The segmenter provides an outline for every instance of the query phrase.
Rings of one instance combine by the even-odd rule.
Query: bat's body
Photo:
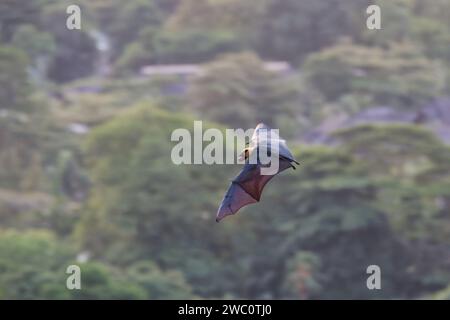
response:
[[[260,200],[262,192],[267,182],[275,175],[289,168],[296,169],[292,163],[298,163],[293,157],[286,145],[285,141],[272,133],[268,136],[260,133],[265,133],[271,129],[263,124],[259,124],[256,128],[249,147],[245,148],[241,156],[246,160],[244,167],[237,177],[234,178],[218,210],[216,220],[218,222],[225,217],[236,213],[241,208],[246,205],[258,202]],[[261,147],[270,149],[273,144],[278,144],[279,167],[275,174],[271,175],[261,175],[261,168],[266,165],[261,164],[258,158],[255,164],[248,161],[252,154],[259,151]]]

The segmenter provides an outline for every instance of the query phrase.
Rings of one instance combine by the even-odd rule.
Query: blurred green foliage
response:
[[[189,96],[190,104],[199,114],[212,120],[230,125],[236,125],[242,128],[251,128],[255,123],[264,122],[271,124],[275,127],[280,127],[280,121],[294,117],[301,90],[298,79],[294,77],[283,79],[274,76],[271,72],[264,69],[263,61],[251,53],[242,53],[224,56],[209,64],[205,68],[205,72],[193,81]]]
[[[8,109],[21,111],[29,107],[27,99],[30,93],[30,88],[27,76],[26,69],[28,61],[24,52],[14,47],[0,47],[0,99],[3,109]]]
[[[343,0],[147,0],[0,1],[0,299],[186,299],[235,298],[320,299],[425,298],[448,299],[450,281],[448,243],[450,232],[450,147],[441,140],[450,125],[447,101],[450,94],[449,0],[434,0],[431,6],[420,0],[373,1],[382,9],[382,31],[365,28],[366,8],[372,1]],[[175,143],[169,140],[174,128],[192,129],[194,120],[203,120],[204,128],[250,128],[263,121],[279,129],[301,164],[297,171],[284,172],[268,184],[261,202],[216,225],[214,214],[231,178],[240,170],[239,166],[174,165],[169,157]],[[196,64],[200,71],[193,75],[142,76],[141,67],[154,64]],[[66,5],[80,4],[82,13],[82,31],[65,29]],[[366,267],[373,264],[381,266],[382,291],[366,289]],[[80,265],[82,290],[66,289],[66,268],[73,264]],[[373,117],[362,123],[354,120],[380,106],[392,113],[382,121]],[[268,59],[290,62],[288,69],[276,72],[266,69]],[[307,141],[327,131],[326,139]],[[431,109],[435,101],[443,101],[440,108]],[[397,113],[407,120],[395,122]]]
[[[337,99],[344,94],[363,95],[369,97],[370,104],[389,105],[410,108],[421,106],[426,102],[443,93],[445,77],[442,66],[433,61],[426,59],[423,54],[411,45],[405,44],[392,44],[389,49],[365,47],[345,42],[310,56],[305,65],[305,71],[313,84],[320,88],[327,98],[331,100]]]

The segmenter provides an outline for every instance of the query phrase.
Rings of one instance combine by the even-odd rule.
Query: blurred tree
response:
[[[313,295],[319,291],[320,291],[320,281],[314,273],[318,269],[320,264],[319,259],[315,254],[308,252],[297,252],[294,256],[287,264],[288,275],[285,279],[285,287],[286,293],[282,293],[287,297],[290,297],[302,299],[308,299],[312,293]]]
[[[197,293],[216,295],[225,280],[210,281],[217,270],[208,266],[215,264],[214,257],[218,254],[214,248],[222,232],[211,228],[210,224],[198,223],[198,221],[210,221],[215,223],[210,213],[215,211],[221,190],[216,181],[225,179],[224,170],[205,166],[176,166],[166,159],[173,146],[169,139],[172,131],[177,128],[192,128],[192,122],[183,115],[173,115],[148,106],[142,106],[129,112],[125,115],[93,131],[87,142],[88,162],[91,168],[91,176],[95,186],[90,199],[89,209],[83,217],[77,231],[77,238],[95,254],[115,263],[128,264],[144,259],[153,259],[160,267],[182,270],[189,282],[195,280]],[[130,244],[134,249],[130,250]]]
[[[154,48],[155,56],[155,61],[158,63],[196,63],[210,60],[219,54],[240,50],[240,44],[231,33],[224,31],[211,32],[202,30],[204,31],[189,31],[173,33],[171,32],[165,32],[158,34],[155,38]]]
[[[122,55],[127,46],[137,40],[142,30],[150,28],[154,29],[162,24],[165,15],[161,10],[155,0],[134,0],[125,2],[118,0],[111,0],[108,6],[101,8],[98,12],[100,19],[100,23],[98,27],[107,34],[111,42],[112,51],[112,59],[114,60]]]
[[[142,106],[95,130],[90,137],[87,145],[94,186],[89,208],[78,228],[77,237],[98,256],[112,263],[128,266],[150,257],[159,267],[180,270],[193,288],[193,292],[201,297],[230,296],[257,298],[309,297],[313,298],[354,297],[410,297],[412,293],[405,285],[429,289],[413,277],[418,274],[408,272],[408,267],[416,262],[409,249],[390,228],[389,216],[377,202],[377,196],[384,185],[367,175],[368,164],[357,160],[348,152],[325,148],[304,148],[299,157],[302,161],[302,171],[280,176],[266,192],[264,205],[250,207],[217,229],[211,227],[215,209],[225,186],[216,183],[231,173],[216,166],[210,170],[207,166],[175,166],[166,161],[171,148],[167,140],[172,129],[192,126],[192,122],[182,117]],[[382,267],[386,283],[383,292],[374,293],[365,289],[365,268],[375,262]],[[298,259],[293,257],[300,251],[314,252],[314,256]],[[188,294],[183,288],[182,295]],[[133,242],[133,250],[128,249]]]
[[[66,37],[58,39],[56,39],[58,46],[54,57],[50,64],[48,74],[49,78],[57,82],[66,82],[90,75],[94,69],[95,59],[97,52],[94,44],[91,38],[84,32],[72,33]]]
[[[44,147],[43,139],[49,122],[47,106],[40,100],[31,94],[33,90],[29,84],[27,70],[27,59],[24,53],[14,47],[0,47],[0,149],[0,186],[18,190],[27,190],[40,189],[44,185],[43,172],[43,164],[45,152],[42,148]]]
[[[449,300],[450,298],[450,286],[433,294],[428,296],[424,297],[425,299],[442,300]]]
[[[413,177],[437,164],[444,163],[450,160],[450,156],[449,149],[431,132],[423,128],[412,125],[364,125],[338,131],[335,135],[344,142],[343,147],[352,154],[354,154],[370,165],[372,174],[383,174],[405,179]]]
[[[193,80],[189,98],[190,105],[199,113],[211,120],[220,122],[236,128],[251,128],[260,122],[266,122],[279,129],[281,121],[287,118],[295,121],[296,112],[301,113],[301,110],[296,110],[299,97],[299,90],[292,78],[270,72],[264,69],[263,62],[255,55],[251,53],[244,53],[240,54],[232,54],[223,57],[206,65],[204,73]]]
[[[450,2],[447,0],[438,0],[434,1],[432,6],[428,5],[424,2],[420,0],[412,0],[413,13],[417,16],[427,18],[433,20],[438,21],[444,24],[450,29],[450,20],[448,15],[450,11]]]
[[[8,231],[1,230],[0,233],[0,268],[2,271],[0,277],[0,296],[4,299],[17,299],[56,298],[63,299],[68,297],[68,291],[65,285],[65,273],[66,267],[70,264],[73,253],[73,249],[63,244],[59,243],[51,233],[47,231],[32,231],[28,232]]]
[[[187,0],[181,2],[177,9],[170,17],[165,24],[165,30],[173,33],[189,31],[207,30],[217,32],[227,32],[232,34],[235,38],[239,38],[248,50],[255,42],[267,5],[267,0],[254,1],[248,0],[222,0],[218,1],[210,0]]]
[[[45,78],[49,61],[54,53],[55,48],[55,44],[51,35],[45,32],[40,32],[32,25],[21,25],[14,34],[12,41],[12,45],[26,52],[30,58],[33,71],[36,71],[39,78]]]
[[[265,222],[250,231],[258,241],[252,251],[255,258],[250,269],[255,276],[247,275],[252,286],[252,293],[258,297],[277,297],[316,298],[353,297],[367,298],[403,296],[409,292],[402,287],[407,283],[411,284],[415,281],[407,271],[411,257],[407,249],[390,229],[386,213],[375,206],[377,193],[380,187],[377,182],[366,175],[368,168],[364,163],[356,160],[349,153],[322,147],[309,148],[303,147],[301,154],[296,153],[302,164],[300,172],[278,176],[276,184],[282,187],[282,191],[273,186],[265,192],[265,205],[247,212],[247,218]],[[366,279],[365,269],[376,262],[383,269],[383,292],[368,291],[364,284]],[[302,256],[303,262],[295,261],[295,255],[300,251],[312,252],[314,256]],[[267,248],[273,248],[268,257],[262,259]],[[297,288],[287,285],[288,281],[293,286],[292,277],[296,278]],[[295,268],[300,268],[300,274],[296,273]]]
[[[128,277],[133,283],[137,283],[146,291],[147,299],[190,299],[194,297],[191,292],[190,286],[186,283],[182,274],[178,271],[167,271],[165,272],[160,269],[151,261],[140,261],[130,267],[127,273]]]
[[[57,163],[56,172],[54,172],[56,189],[55,194],[64,195],[76,201],[82,201],[87,195],[89,188],[89,179],[80,167],[80,166],[75,157],[69,150],[62,150],[59,154]]]
[[[115,74],[122,75],[137,73],[142,66],[148,65],[152,63],[152,55],[149,50],[146,50],[143,44],[138,42],[133,42],[125,48],[124,52],[116,62],[115,67]]]
[[[134,283],[127,282],[124,275],[109,267],[103,264],[94,262],[79,264],[81,271],[81,290],[69,290],[70,298],[74,299],[87,300],[103,299],[116,300],[114,299],[122,300],[145,299],[146,295],[143,289]]]
[[[337,132],[337,136],[344,142],[342,146],[345,151],[354,154],[363,161],[371,168],[368,175],[381,182],[382,187],[378,192],[376,206],[386,212],[393,230],[408,243],[413,261],[411,271],[417,278],[417,290],[432,292],[446,285],[450,280],[445,271],[449,266],[448,261],[445,256],[446,247],[442,241],[450,236],[450,220],[445,213],[450,206],[450,169],[448,165],[450,161],[450,149],[441,142],[430,132],[412,125],[402,125],[380,126],[366,125]]]
[[[22,24],[31,24],[29,23],[37,24],[40,16],[41,10],[41,4],[45,1],[39,0],[40,1],[17,0],[5,0],[0,2],[0,26],[1,40],[8,42],[12,39],[13,35],[18,27]]]
[[[152,261],[140,262],[125,273],[98,262],[90,262],[78,263],[73,260],[75,252],[73,248],[58,241],[49,231],[35,231],[21,232],[0,230],[0,268],[3,272],[0,276],[0,297],[4,299],[140,299],[158,299],[191,298],[190,290],[179,273],[175,272],[163,272],[154,265]],[[68,266],[73,264],[78,265],[81,271],[81,290],[68,290],[66,286],[67,277],[66,270]]]
[[[426,18],[415,18],[412,30],[414,38],[428,57],[434,59],[440,59],[444,62],[450,61],[450,49],[448,45],[450,42],[450,28],[445,25],[444,23],[437,20]]]
[[[56,46],[55,53],[49,65],[48,73],[48,77],[55,82],[67,82],[82,77],[90,75],[94,72],[98,54],[96,44],[94,40],[90,35],[88,29],[89,24],[87,20],[88,15],[83,15],[83,28],[80,30],[70,30],[65,27],[66,23],[67,15],[65,10],[67,6],[63,3],[59,3],[50,6],[46,6],[42,16],[42,20],[43,28],[53,36]]]
[[[28,60],[26,54],[22,51],[14,47],[0,46],[0,100],[1,104],[0,108],[6,110],[19,111],[23,111],[29,107],[28,100],[31,88],[29,85],[27,71]]]
[[[433,61],[426,59],[413,45],[404,43],[393,45],[387,50],[376,47],[365,47],[346,42],[341,42],[335,46],[325,49],[320,52],[311,55],[305,65],[305,71],[309,80],[330,100],[336,99],[346,93],[369,96],[374,104],[386,104],[395,107],[413,108],[420,106],[425,102],[441,93],[444,85],[445,75],[440,70],[440,66]]]
[[[411,32],[414,24],[412,11],[413,9],[413,1],[409,0],[403,0],[381,1],[376,0],[371,2],[371,3],[379,6],[381,10],[381,16],[382,33],[375,30],[370,30],[365,27],[365,22],[363,28],[361,28],[361,39],[364,44],[371,46],[373,45],[387,48],[393,43],[403,42],[411,39]]]
[[[397,183],[390,185],[386,185],[387,192],[383,193],[389,201],[386,205],[396,222],[393,225],[403,230],[412,237],[424,238],[424,233],[432,227],[435,232],[429,237],[446,238],[449,221],[441,214],[448,205],[448,188],[450,171],[447,164],[450,160],[450,149],[441,142],[429,131],[412,125],[380,126],[366,125],[340,131],[335,134],[345,142],[343,146],[347,151],[355,155],[369,165],[371,169],[370,174],[380,177],[394,177]],[[410,226],[404,229],[406,225]]]
[[[27,70],[28,59],[22,51],[14,47],[0,47],[0,150],[0,186],[5,187],[30,190],[28,189],[41,185],[42,167],[41,168],[42,154],[36,151],[40,133],[39,129],[43,129],[42,122],[35,122],[31,121],[31,117],[37,112],[43,112],[42,108],[31,97],[32,88],[29,84]]]
[[[303,127],[312,127],[324,116],[332,118],[335,110],[352,112],[379,103],[394,108],[420,108],[426,101],[448,93],[450,78],[448,0],[434,0],[432,5],[421,0],[361,1],[251,0],[111,0],[4,0],[0,2],[0,229],[0,299],[87,299],[276,298],[446,298],[450,281],[448,254],[450,195],[450,149],[419,125],[397,126],[360,126],[335,133],[336,147],[295,146],[295,139],[289,139],[301,164],[299,171],[288,170],[271,181],[260,204],[251,205],[219,225],[214,222],[215,212],[231,177],[240,169],[233,166],[173,165],[168,157],[175,143],[169,140],[174,128],[191,128],[194,118],[217,121],[227,126],[248,128],[263,120],[280,129],[282,137],[298,137]],[[178,77],[146,80],[132,75],[143,65],[157,63],[204,63],[213,59],[194,80],[189,81],[189,96],[181,93]],[[82,291],[70,291],[65,287],[67,265],[73,264],[76,251],[68,241],[73,236],[80,249],[88,250],[89,261],[82,263]],[[109,46],[113,65],[120,78],[82,80],[61,86],[65,82],[92,75],[97,64],[97,51]],[[292,61],[302,71],[277,74],[266,71],[260,58],[250,52],[219,57],[222,53],[237,52],[255,50],[261,58]],[[47,58],[54,95],[48,98],[46,81],[32,90],[27,77]],[[374,32],[365,29],[366,7],[374,3],[382,6],[382,31]],[[68,4],[79,4],[82,9],[82,31],[64,29]],[[367,265],[381,266],[383,291],[369,291],[365,286]],[[136,101],[161,98],[165,111],[146,103],[130,108]],[[445,121],[445,105],[434,117]],[[215,126],[223,130],[219,123],[204,123],[205,129]],[[338,42],[342,35],[352,40]],[[76,135],[74,127],[86,132]]]
[[[259,36],[258,52],[264,57],[286,60],[297,64],[309,53],[331,45],[342,36],[357,36],[365,26],[365,10],[371,1],[349,0],[344,1],[336,0],[315,1],[301,0],[271,0],[268,5]]]
[[[236,51],[241,47],[239,43],[231,33],[223,31],[212,32],[208,30],[204,31],[181,31],[176,33],[164,31],[158,32],[150,27],[142,30],[137,41],[130,44],[126,47],[124,53],[117,61],[116,66],[118,73],[135,72],[139,70],[139,68],[148,64],[172,64],[197,63],[210,60],[220,53]]]

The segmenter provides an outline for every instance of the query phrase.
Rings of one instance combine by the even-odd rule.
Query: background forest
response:
[[[0,0],[0,299],[210,299],[214,298],[287,299],[450,299],[450,0],[69,0]],[[214,215],[231,178],[240,170],[239,166],[219,165],[176,166],[170,161],[171,133],[176,127],[192,129],[194,120],[204,120],[210,128],[250,128],[263,121],[279,130],[301,163],[299,170],[281,174],[266,188],[262,201],[217,224]],[[74,263],[81,267],[82,290],[66,289],[66,267]],[[381,30],[366,29],[366,9],[371,3],[381,6]],[[75,3],[81,7],[82,30],[66,29],[67,7]],[[382,290],[368,290],[366,267],[374,264],[381,267]]]

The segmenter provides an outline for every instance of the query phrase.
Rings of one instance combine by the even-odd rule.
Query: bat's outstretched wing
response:
[[[261,175],[261,164],[245,164],[245,165],[240,173],[232,182],[217,212],[216,221],[218,222],[225,217],[236,213],[241,208],[246,205],[254,203],[259,201],[263,190],[268,181],[275,175],[288,168],[293,167],[289,160],[287,160],[280,158],[278,171],[273,175]]]

